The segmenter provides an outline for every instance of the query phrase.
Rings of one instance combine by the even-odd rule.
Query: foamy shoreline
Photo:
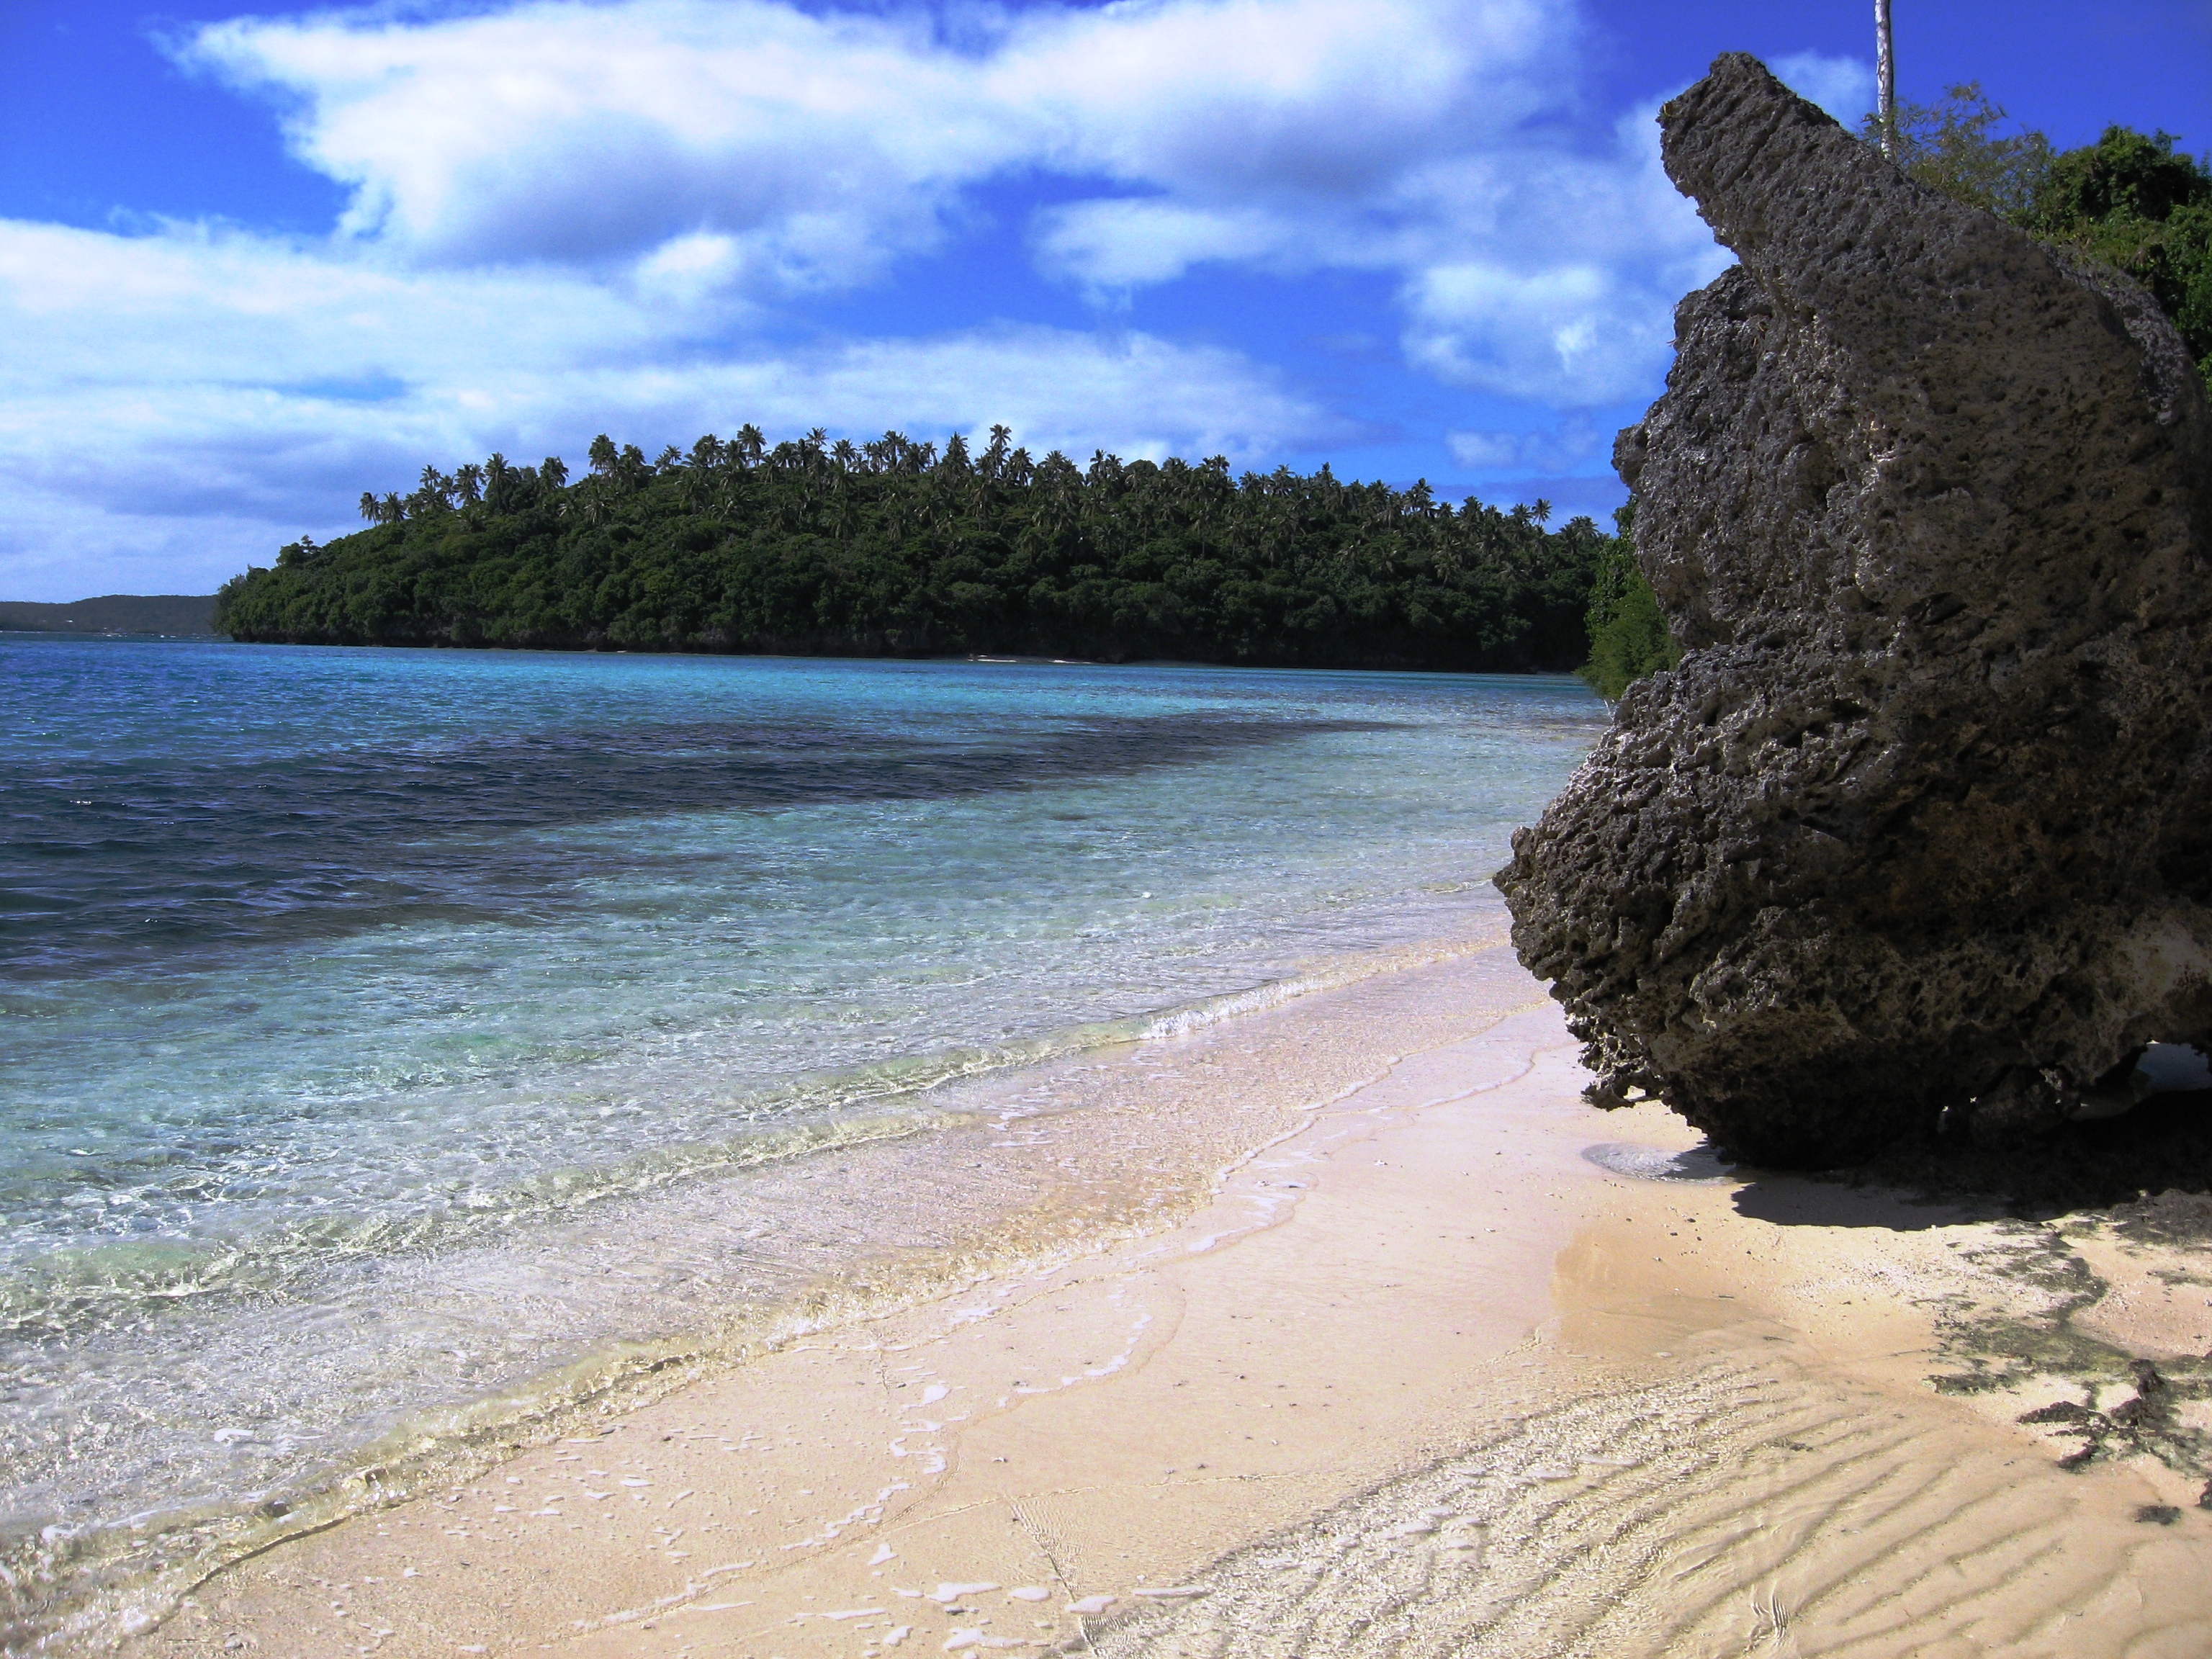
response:
[[[842,1322],[451,1486],[269,1551],[208,1581],[132,1654],[750,1653],[762,1657],[976,1649],[1186,1654],[1795,1652],[2204,1652],[2212,1642],[2212,1526],[2181,1474],[2142,1455],[2062,1473],[2056,1444],[2009,1420],[2066,1382],[2031,1374],[1972,1397],[1931,1390],[1960,1306],[2033,1322],[2015,1228],[1806,1182],[1662,1182],[1614,1175],[1582,1155],[1600,1140],[1683,1149],[1694,1139],[1663,1113],[1591,1111],[1558,1015],[1500,945],[1213,1028],[1204,1098],[1233,1143],[1211,1197],[1168,1230],[1132,1238],[1126,1217],[1047,1265],[1014,1255],[906,1311]],[[1234,1110],[1288,1067],[1357,1069],[1363,1042],[1411,1056],[1316,1111]],[[2203,1307],[2107,1340],[2212,1344]],[[1143,1154],[1142,1074],[1097,1157]],[[2146,1504],[2182,1510],[2171,1526],[2136,1520]]]

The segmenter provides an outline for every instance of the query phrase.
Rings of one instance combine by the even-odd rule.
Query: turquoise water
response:
[[[696,1205],[748,1170],[926,1118],[945,1084],[1199,1018],[1383,948],[1450,933],[1487,902],[1486,878],[1602,727],[1603,706],[1566,679],[1253,672],[1185,668],[354,651],[8,635],[0,645],[0,1528],[46,1551],[137,1517],[142,1531],[286,1492],[423,1407],[459,1404],[611,1342],[665,1336],[739,1291],[741,1251],[668,1267],[682,1294],[556,1295],[543,1281],[591,1240],[637,1255],[641,1201]]]

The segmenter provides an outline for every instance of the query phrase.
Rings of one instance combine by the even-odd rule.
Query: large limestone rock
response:
[[[2204,396],[2177,336],[2141,290],[1915,184],[1744,55],[1729,55],[1661,114],[1667,169],[1741,263],[1677,310],[1678,360],[1663,397],[1616,445],[1615,465],[1638,494],[1638,556],[1686,653],[1680,667],[1631,688],[1609,734],[1499,872],[1521,957],[1565,1005],[1607,1095],[1647,1088],[1741,1158],[1778,1166],[1827,1166],[1934,1130],[1947,1109],[1984,1140],[2027,1132],[2109,1099],[2142,1043],[2212,1039],[2212,757],[2208,746],[2212,456]]]

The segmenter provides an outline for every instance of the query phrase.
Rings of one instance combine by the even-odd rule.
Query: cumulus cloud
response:
[[[781,350],[691,337],[696,315],[653,294],[545,268],[454,271],[391,269],[276,240],[184,228],[146,238],[0,221],[0,334],[40,345],[0,356],[0,581],[8,592],[77,598],[70,570],[105,568],[111,584],[149,581],[125,572],[163,568],[155,586],[211,585],[304,530],[327,536],[363,488],[405,489],[426,459],[449,465],[501,448],[519,460],[579,449],[601,428],[650,447],[751,421],[787,434],[818,424],[865,436],[896,425],[930,436],[1004,420],[1036,449],[1103,445],[1130,455],[1222,453],[1258,462],[1291,446],[1341,440],[1346,426],[1270,369],[1231,351],[1126,334],[1002,325],[902,339],[845,339]]]
[[[1673,305],[1684,292],[1709,282],[1730,261],[1662,173],[1653,106],[1638,111],[1617,125],[1611,154],[1471,158],[1437,167],[1411,187],[1436,203],[1418,259],[1411,259],[1402,296],[1407,319],[1403,344],[1410,359],[1451,383],[1559,407],[1584,407],[1646,395],[1662,373],[1671,349]]]
[[[946,240],[975,189],[994,179],[1048,174],[1090,192],[1036,210],[1030,241],[1038,269],[1106,303],[1205,265],[1382,270],[1401,279],[1410,360],[1453,383],[1554,403],[1593,404],[1646,386],[1666,349],[1668,306],[1711,240],[1657,169],[1649,130],[1595,155],[1528,129],[1572,106],[1581,22],[1574,8],[1528,0],[1148,0],[1109,7],[975,13],[958,36],[930,13],[805,11],[778,0],[635,0],[595,7],[542,0],[497,12],[427,21],[340,15],[219,23],[194,36],[190,58],[242,87],[271,89],[291,100],[290,140],[301,159],[354,186],[345,234],[418,264],[544,261],[629,268],[638,282],[696,304],[719,292],[767,304],[864,286]]]
[[[1650,109],[1593,134],[1581,103],[1582,14],[1557,0],[1127,0],[1108,6],[822,5],[788,0],[530,0],[440,11],[386,6],[210,24],[174,49],[184,63],[276,108],[294,155],[349,188],[348,206],[327,238],[288,240],[179,224],[131,236],[0,223],[0,327],[37,345],[0,360],[0,561],[40,549],[145,546],[156,525],[212,576],[373,485],[398,487],[428,459],[574,449],[599,427],[678,440],[749,419],[781,428],[1015,424],[1031,445],[1207,453],[1257,461],[1352,438],[1354,427],[1279,372],[1231,350],[1113,330],[1026,326],[977,307],[919,331],[901,315],[906,284],[927,287],[985,230],[1112,320],[1136,294],[1194,274],[1356,272],[1389,315],[1357,318],[1418,373],[1475,397],[1517,403],[1545,432],[1573,430],[1574,412],[1650,395],[1667,359],[1672,303],[1727,260],[1659,169]],[[1863,64],[1806,55],[1779,66],[1815,96],[1847,104]],[[100,432],[96,453],[71,454],[54,434]],[[1463,465],[1496,435],[1460,433]]]
[[[929,243],[947,190],[1010,159],[1000,123],[962,118],[958,59],[933,43],[922,21],[803,12],[793,5],[647,3],[526,4],[492,13],[435,20],[336,13],[216,23],[193,35],[185,57],[240,87],[282,95],[291,145],[302,161],[353,187],[343,233],[425,262],[600,261],[633,258],[672,240],[708,234],[726,240],[732,269],[760,290],[791,294],[872,279],[896,252]]]
[[[1562,473],[1585,462],[1598,453],[1601,438],[1597,426],[1587,417],[1571,417],[1553,428],[1531,431],[1452,431],[1446,434],[1446,447],[1456,461],[1480,477],[1510,477]]]
[[[1048,275],[1075,280],[1096,298],[1108,300],[1134,288],[1170,281],[1200,263],[1282,264],[1296,257],[1296,228],[1278,214],[1254,208],[1204,208],[1164,199],[1108,198],[1048,207],[1036,216],[1034,242],[1039,265]]]
[[[1558,102],[1578,25],[1572,9],[1528,0],[1157,0],[1091,11],[1030,14],[1012,32],[994,77],[1018,105],[1037,111],[1060,128],[1059,167],[1239,200],[1259,195],[1340,198],[1383,186],[1445,129],[1477,142],[1509,134],[1530,116]]]
[[[627,260],[687,236],[721,239],[729,276],[765,294],[795,295],[875,281],[895,258],[938,244],[964,188],[1029,169],[1173,189],[1205,201],[1341,197],[1385,184],[1438,131],[1503,133],[1557,95],[1572,15],[1529,0],[1166,0],[1090,10],[1054,8],[985,16],[957,41],[927,13],[809,11],[775,0],[638,0],[592,6],[539,1],[494,13],[428,21],[338,14],[216,23],[191,36],[185,58],[242,88],[275,92],[289,103],[289,137],[301,160],[354,187],[344,230],[426,261]]]

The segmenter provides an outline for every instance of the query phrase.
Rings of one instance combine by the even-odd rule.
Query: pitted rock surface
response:
[[[1552,981],[1607,1096],[1649,1089],[1736,1155],[1772,1166],[1829,1166],[1933,1131],[1947,1109],[1984,1140],[2033,1132],[2108,1097],[2142,1043],[2212,1040],[2212,438],[2203,389],[2172,328],[2135,285],[1917,185],[1747,57],[1732,54],[1661,112],[1666,167],[1741,263],[1677,309],[1677,360],[1664,396],[1617,442],[1614,463],[1638,495],[1637,556],[1686,652],[1680,665],[1630,687],[1611,731],[1499,872],[1522,961]]]

